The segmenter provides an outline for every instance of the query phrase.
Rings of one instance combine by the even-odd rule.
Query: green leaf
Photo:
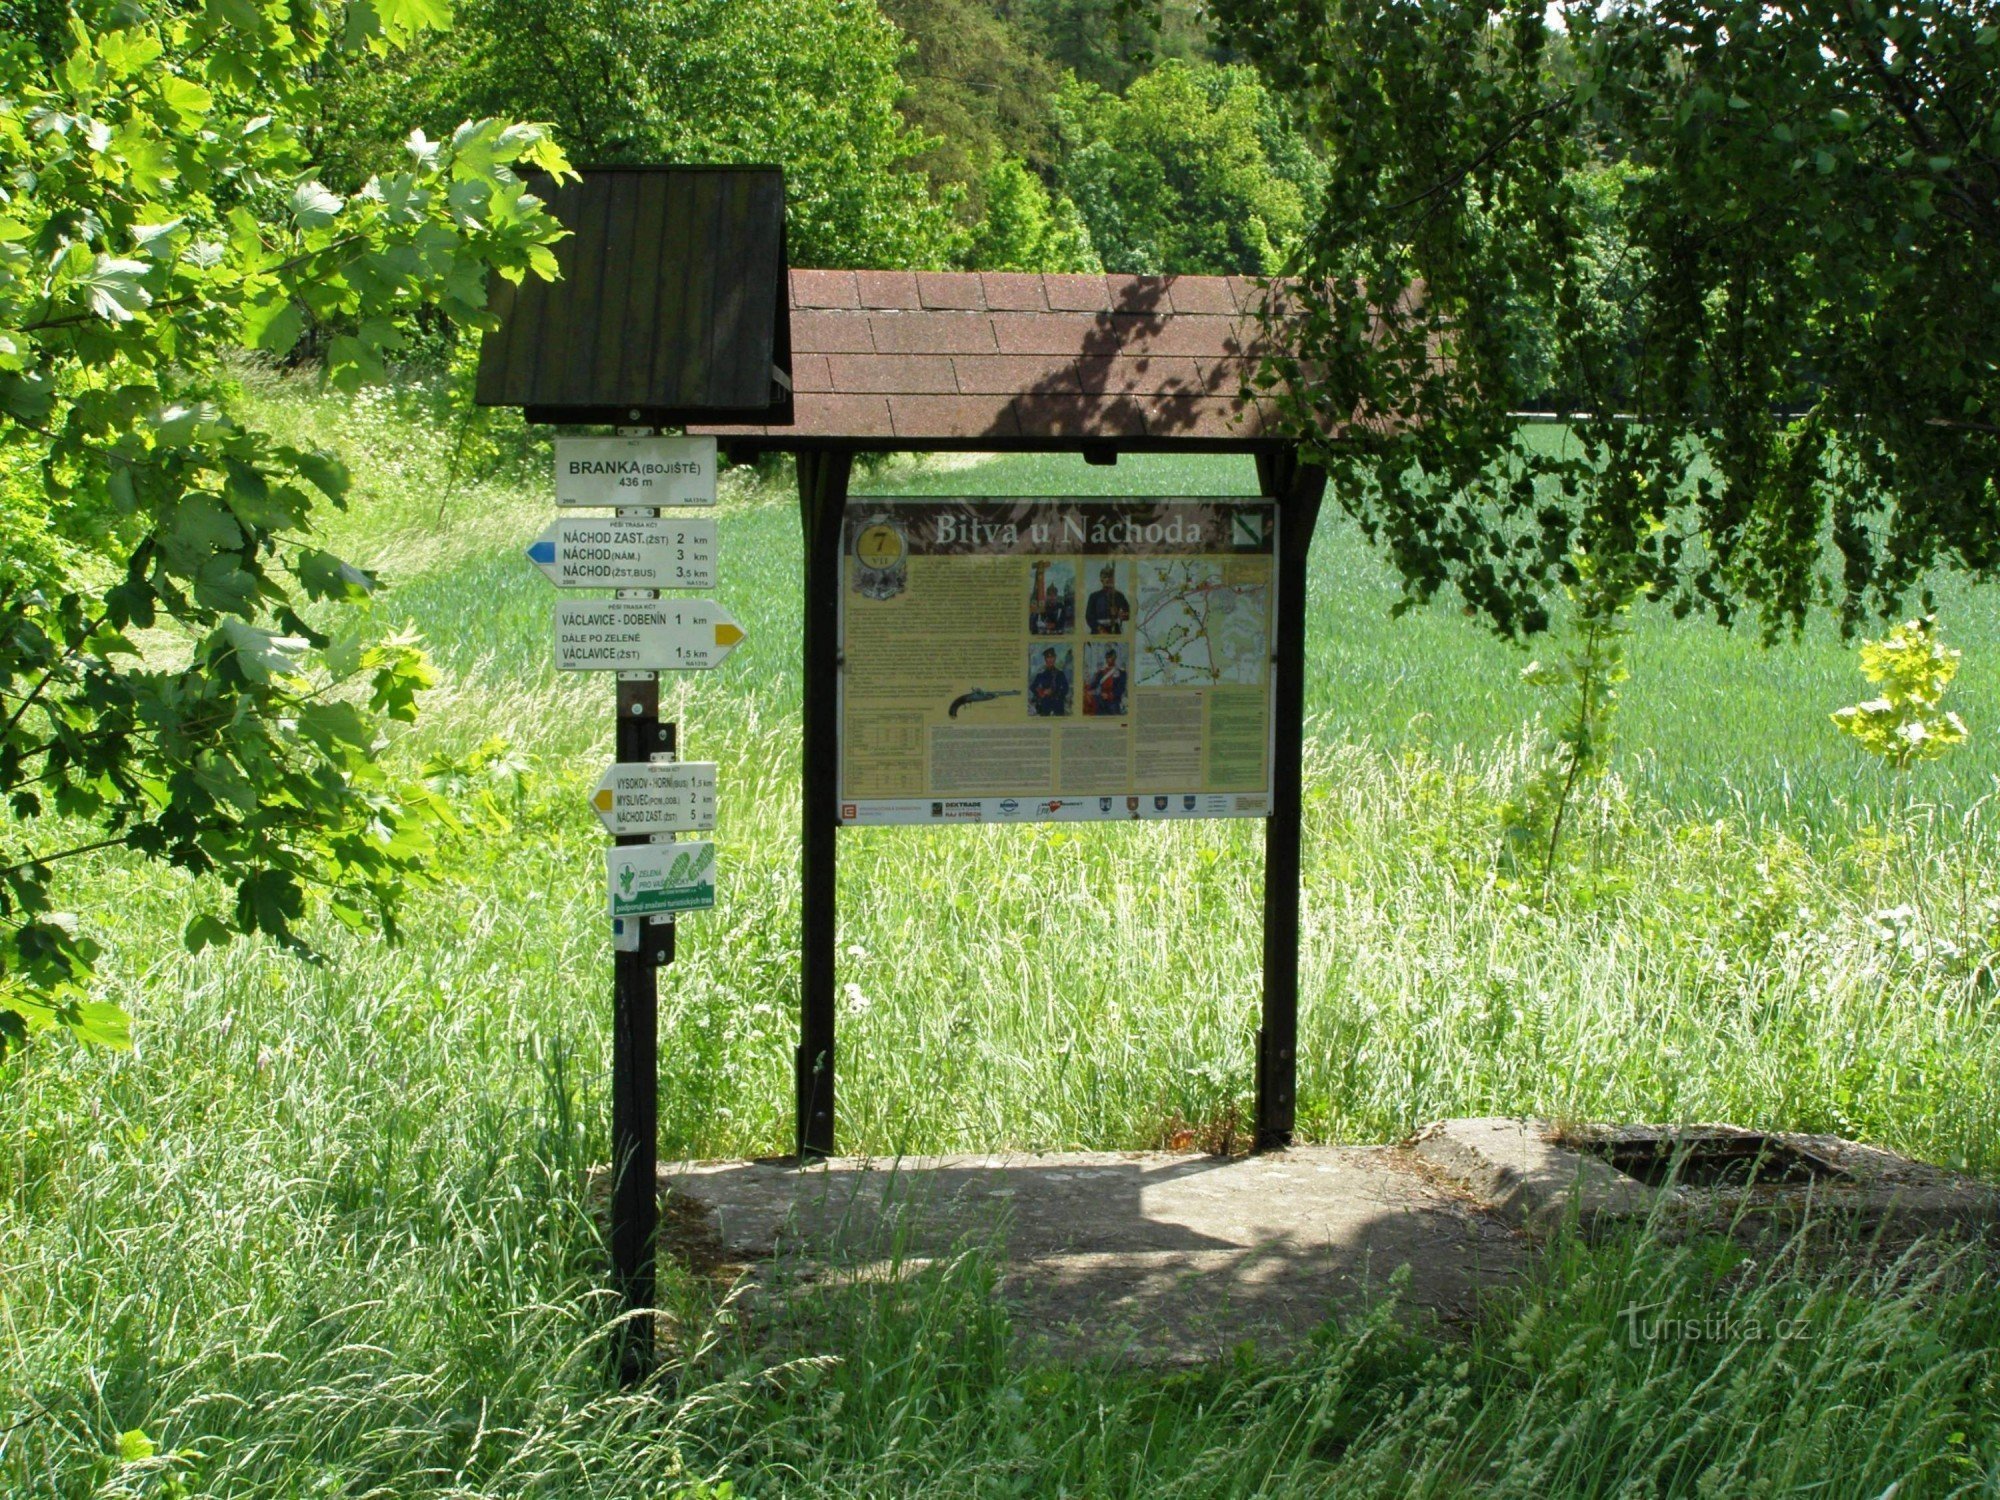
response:
[[[316,180],[308,180],[295,187],[290,199],[290,210],[294,221],[301,229],[310,230],[325,227],[337,218],[345,206],[344,200]]]
[[[353,603],[365,602],[377,587],[375,580],[365,572],[320,549],[307,549],[299,555],[295,567],[301,583],[311,597]]]
[[[258,870],[238,885],[238,925],[246,931],[261,931],[281,941],[290,937],[292,924],[302,917],[305,909],[303,891],[291,872],[279,869]]]
[[[245,346],[280,355],[289,353],[305,328],[304,312],[287,295],[275,294],[264,300],[246,305],[243,316],[242,335]]]
[[[129,1050],[133,1047],[130,1016],[117,1005],[107,1001],[83,1001],[75,1005],[62,1022],[78,1041],[115,1050]]]
[[[217,496],[197,491],[184,498],[165,519],[159,530],[159,543],[163,556],[175,570],[185,575],[196,574],[218,551],[231,551],[243,545],[243,532]]]
[[[374,35],[377,31],[393,45],[402,46],[423,30],[446,30],[451,24],[452,10],[449,0],[356,0],[356,8],[366,6],[372,13],[371,21],[364,25],[365,34]]]
[[[214,104],[214,97],[208,90],[180,75],[169,72],[159,76],[155,85],[157,94],[179,118],[184,128],[197,125],[209,114]]]
[[[151,269],[145,262],[99,255],[90,270],[74,277],[71,283],[86,292],[90,309],[95,316],[117,324],[129,321],[152,303],[152,296],[142,282]]]
[[[121,1462],[129,1464],[138,1463],[153,1458],[156,1453],[156,1445],[142,1429],[132,1429],[119,1434],[117,1441],[117,1455]]]
[[[296,471],[330,500],[337,502],[343,500],[351,484],[351,478],[345,465],[338,456],[321,450],[294,450],[288,451],[286,456]]]
[[[220,625],[218,633],[225,646],[225,654],[232,658],[245,677],[257,686],[269,686],[274,680],[294,674],[296,666],[289,643],[242,620],[229,618]]]
[[[218,918],[205,913],[195,916],[186,926],[183,933],[183,942],[189,953],[199,953],[209,946],[226,946],[233,938],[232,929]]]
[[[177,218],[164,223],[135,225],[130,231],[135,248],[151,261],[170,260],[174,257],[176,244],[186,225],[185,219]]]
[[[113,77],[126,78],[138,76],[161,56],[163,48],[159,38],[153,31],[137,28],[125,28],[103,32],[97,42],[97,53]]]
[[[328,380],[338,389],[351,393],[370,383],[382,380],[386,375],[386,368],[379,354],[359,337],[343,334],[330,340],[327,347]]]

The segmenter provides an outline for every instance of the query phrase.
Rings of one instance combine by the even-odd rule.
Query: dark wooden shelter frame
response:
[[[793,426],[696,428],[720,437],[734,457],[785,450],[795,454],[804,543],[801,1011],[795,1070],[795,1137],[801,1158],[829,1157],[836,1147],[836,1034],[839,598],[842,529],[854,459],[859,452],[1071,452],[1104,464],[1127,452],[1247,453],[1254,456],[1262,494],[1277,503],[1281,543],[1274,638],[1273,806],[1266,821],[1262,1012],[1256,1051],[1256,1146],[1264,1150],[1289,1144],[1295,1125],[1299,986],[1303,709],[1308,551],[1325,488],[1325,472],[1301,460],[1298,444],[1266,426],[1268,410],[1241,394],[1258,355],[1260,289],[1234,278],[1163,278],[793,271],[790,277],[796,416]]]

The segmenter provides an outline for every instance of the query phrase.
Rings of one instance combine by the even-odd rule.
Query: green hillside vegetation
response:
[[[498,114],[550,121],[576,162],[695,160],[782,163],[792,198],[790,248],[794,265],[1260,274],[1274,271],[1299,234],[1324,169],[1302,134],[1249,68],[1227,65],[1205,41],[1192,9],[1174,6],[1159,33],[1135,20],[1114,26],[1109,0],[1045,0],[1000,7],[987,0],[891,0],[880,8],[851,0],[646,0],[467,0],[452,31],[420,40],[397,69],[329,56],[311,139],[330,184],[345,191],[396,160],[412,124],[439,136],[465,117]]]

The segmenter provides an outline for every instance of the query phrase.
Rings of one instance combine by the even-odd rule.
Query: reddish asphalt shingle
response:
[[[1253,439],[1265,435],[1269,404],[1242,398],[1257,361],[1261,289],[1243,278],[796,270],[790,273],[796,425],[785,428],[716,427],[695,429],[725,437],[767,437],[784,445],[841,440],[897,447],[993,439]]]
[[[855,308],[860,306],[855,272],[851,271],[803,270],[792,272],[790,280],[791,305],[796,308]]]

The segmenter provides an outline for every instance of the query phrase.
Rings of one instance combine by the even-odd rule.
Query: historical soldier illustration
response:
[[[1118,645],[1108,643],[1087,646],[1085,681],[1082,709],[1084,714],[1092,716],[1122,716],[1127,712],[1126,703],[1128,676]]]
[[[1107,563],[1099,571],[1099,587],[1088,596],[1085,612],[1086,628],[1091,635],[1111,635],[1122,634],[1132,614],[1128,597],[1118,586],[1118,567]]]
[[[1072,657],[1069,649],[1050,646],[1040,650],[1038,669],[1033,670],[1029,682],[1029,706],[1031,714],[1042,717],[1067,716],[1070,712],[1072,682],[1070,671]],[[1031,653],[1031,667],[1035,660]]]
[[[1074,620],[1076,580],[1075,565],[1069,562],[1044,560],[1033,563],[1029,608],[1029,631],[1036,635],[1062,635],[1070,633]]]

